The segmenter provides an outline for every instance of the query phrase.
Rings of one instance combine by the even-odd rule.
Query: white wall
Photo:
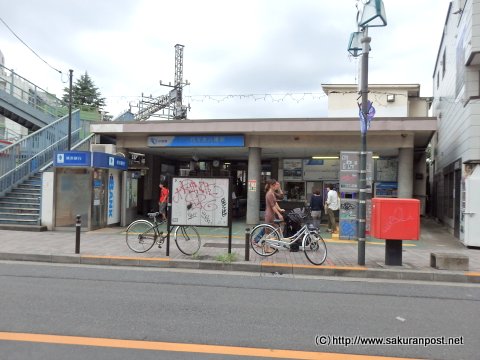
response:
[[[480,65],[463,67],[464,74],[457,72],[458,67],[463,65],[457,63],[462,60],[457,53],[461,48],[465,49],[463,61],[467,61],[469,54],[474,42],[478,42],[478,50],[480,50],[480,0],[466,1],[466,5],[459,23],[458,14],[450,14],[445,30],[444,41],[441,47],[434,77],[434,94],[433,115],[438,117],[438,142],[436,154],[437,169],[441,170],[461,157],[463,161],[470,159],[480,159],[480,100],[470,98],[479,95],[479,79]],[[459,77],[464,85],[459,89],[456,83]],[[478,14],[472,15],[472,8],[477,9]],[[446,67],[445,76],[442,75],[442,66]],[[444,52],[446,61],[443,65],[443,56]],[[440,80],[437,88],[437,79],[439,75]]]
[[[420,87],[416,85],[372,85],[369,88],[368,100],[372,102],[376,112],[376,117],[424,117],[428,116],[428,106],[427,99],[413,96],[409,97],[409,91],[420,92]],[[357,87],[353,85],[324,85],[324,91],[328,92],[328,117],[357,117],[359,112],[358,104],[360,101]],[[393,98],[393,101],[388,101],[387,97]]]
[[[465,166],[461,166],[464,161],[480,160],[480,59],[474,53],[480,51],[480,0],[473,0],[461,1],[457,0],[452,5],[444,30],[444,37],[439,49],[439,53],[433,78],[433,88],[434,102],[432,106],[433,114],[438,120],[437,142],[435,152],[435,178],[438,184],[436,197],[439,204],[438,209],[440,213],[436,215],[453,230],[455,215],[461,211],[461,207],[455,207],[458,202],[453,199],[447,199],[454,202],[454,215],[450,218],[440,212],[451,204],[445,203],[444,194],[443,174],[448,166],[451,172],[454,163],[462,169],[462,177],[465,177]],[[463,12],[453,14],[463,7]],[[462,230],[460,226],[460,238],[462,238]]]
[[[53,230],[54,220],[54,172],[42,172],[42,177],[41,214],[41,225],[47,226],[48,230]]]

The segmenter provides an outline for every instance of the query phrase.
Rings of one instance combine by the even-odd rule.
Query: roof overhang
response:
[[[150,153],[168,157],[191,158],[193,152],[202,158],[214,158],[247,159],[249,147],[260,147],[262,151],[262,158],[303,158],[319,155],[337,154],[343,150],[358,150],[360,146],[360,127],[358,118],[271,118],[267,119],[244,119],[156,121],[134,122],[110,122],[92,123],[91,132],[116,138],[118,147],[144,153]],[[367,146],[369,151],[373,151],[380,156],[394,156],[398,154],[398,149],[404,147],[414,147],[417,152],[426,148],[436,129],[437,121],[432,117],[420,117],[418,118],[377,118],[373,120],[367,134]],[[149,148],[146,142],[149,136],[201,135],[199,134],[241,134],[245,136],[245,148]]]

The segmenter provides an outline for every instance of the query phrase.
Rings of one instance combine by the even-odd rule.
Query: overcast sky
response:
[[[68,86],[68,69],[74,69],[74,81],[86,70],[107,101],[106,110],[115,116],[137,102],[141,92],[159,97],[170,89],[159,85],[160,79],[165,83],[174,82],[175,44],[184,44],[183,78],[192,84],[184,89],[184,102],[191,105],[189,119],[271,117],[327,117],[327,103],[320,84],[357,83],[358,61],[348,55],[347,48],[350,33],[356,30],[356,0],[178,0],[172,1],[150,0],[0,0],[0,16],[14,32],[51,66],[63,72],[63,77],[37,57],[0,22],[0,51],[4,54],[6,66],[43,88],[61,97],[64,87]],[[412,83],[421,85],[421,96],[432,96],[432,75],[449,4],[449,0],[384,0],[388,26],[383,28],[371,28],[369,34],[372,38],[369,71],[369,83]],[[237,96],[228,98],[219,95],[255,95],[243,97]]]

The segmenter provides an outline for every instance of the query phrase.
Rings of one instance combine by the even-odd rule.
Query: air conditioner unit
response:
[[[91,144],[90,151],[93,152],[102,152],[111,154],[115,154],[117,152],[116,149],[116,145],[112,144]]]

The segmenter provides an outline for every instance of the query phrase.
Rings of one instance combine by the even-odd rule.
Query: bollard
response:
[[[81,217],[82,216],[78,215],[76,217],[76,233],[75,250],[75,254],[79,254],[80,252],[80,237],[81,221]]]
[[[246,228],[245,233],[245,261],[249,261],[250,243],[250,228]]]

